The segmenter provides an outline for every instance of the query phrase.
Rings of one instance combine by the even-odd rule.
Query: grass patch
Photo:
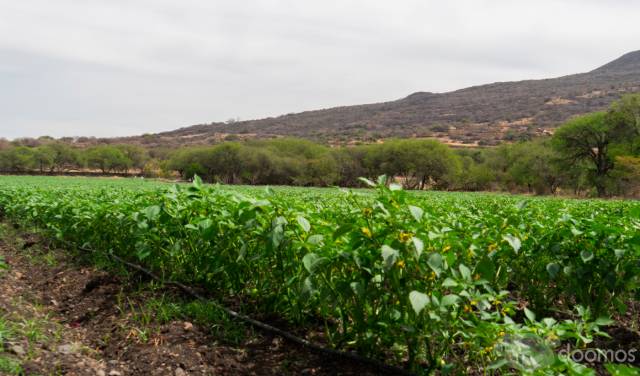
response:
[[[1,353],[5,352],[4,344],[11,340],[14,336],[14,332],[9,322],[4,319],[0,317],[0,374],[17,375],[23,374],[22,367],[18,361],[10,357],[4,355]]]
[[[119,300],[118,306],[121,313],[130,312],[138,327],[131,328],[130,332],[135,332],[138,339],[148,338],[151,333],[154,324],[162,325],[175,321],[189,321],[207,329],[214,336],[219,340],[234,345],[242,344],[248,336],[255,334],[247,326],[236,321],[213,303],[196,300],[191,301],[183,300],[167,294],[148,298],[142,303],[136,303],[132,299],[122,296]]]
[[[8,269],[8,265],[3,257],[3,256],[0,255],[0,274],[2,273]]]
[[[0,318],[0,352],[4,352],[4,344],[10,340],[13,336],[14,333],[9,324],[4,318]]]
[[[23,375],[24,373],[22,368],[20,364],[17,360],[7,357],[0,355],[0,373],[4,374],[13,375]]]

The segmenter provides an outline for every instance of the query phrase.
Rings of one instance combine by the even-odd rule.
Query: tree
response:
[[[608,113],[608,120],[615,129],[620,145],[617,145],[617,149],[622,151],[626,154],[636,155],[640,154],[640,94],[625,95],[620,100],[613,103]]]
[[[338,169],[339,181],[336,183],[341,186],[357,186],[361,184],[359,177],[373,177],[374,174],[370,173],[367,170],[364,163],[367,152],[369,148],[364,146],[360,146],[358,147],[336,148],[331,151],[334,159],[336,160]]]
[[[33,156],[36,167],[39,169],[40,173],[44,173],[47,169],[48,170],[53,166],[55,157],[56,155],[54,150],[50,147],[45,146],[41,146],[33,149]]]
[[[590,165],[589,173],[591,182],[596,189],[598,196],[602,197],[606,195],[606,181],[610,172],[614,167],[614,162],[609,153],[609,146],[616,139],[619,129],[609,121],[606,112],[598,112],[579,117],[568,122],[557,130],[553,137],[554,145],[562,156],[565,164],[568,168],[586,160]]]
[[[130,167],[139,170],[140,172],[144,172],[144,168],[146,163],[149,159],[149,155],[147,151],[143,148],[139,146],[133,145],[123,144],[121,145],[116,145],[116,148],[121,151],[130,162]]]
[[[446,146],[434,140],[391,140],[379,145],[372,146],[366,158],[365,163],[375,175],[383,174],[394,177],[401,177],[404,181],[404,185],[409,189],[423,189],[430,185],[436,187],[446,188],[451,183],[451,179],[456,176],[460,168],[459,158]]]
[[[616,166],[612,174],[618,179],[615,180],[617,188],[622,195],[637,195],[640,191],[640,157],[626,156],[616,157]]]
[[[225,183],[232,184],[236,182],[239,173],[241,160],[240,159],[241,147],[238,143],[232,142],[228,142],[217,145],[207,151],[202,164],[206,169],[209,176],[215,181],[219,181]]]
[[[554,193],[558,187],[561,181],[561,171],[557,163],[558,157],[556,151],[548,145],[547,140],[535,140],[535,141],[519,143],[512,146],[511,162],[507,172],[510,180],[514,183],[520,186],[526,186],[529,192],[534,192],[538,194]]]
[[[612,123],[617,135],[622,138],[634,138],[640,136],[640,94],[625,95],[618,101],[614,102],[611,107],[608,114],[608,121]]]
[[[467,153],[463,152],[457,153],[460,158],[461,164],[461,168],[453,182],[454,188],[467,191],[478,191],[490,188],[492,182],[496,181],[496,176],[488,165],[477,160]]]
[[[49,169],[52,172],[56,170],[63,171],[75,168],[80,168],[84,167],[84,162],[81,155],[78,150],[62,142],[56,142],[52,143],[48,143],[40,148],[45,149],[53,155],[53,161]]]
[[[106,146],[97,146],[90,149],[86,152],[88,167],[100,169],[104,173],[115,171],[126,171],[131,168],[132,162],[121,150],[116,147],[104,145]]]
[[[32,150],[30,148],[23,146],[19,146],[6,149],[0,151],[0,168],[5,171],[16,172],[24,172],[33,168],[34,164],[34,158]]]
[[[197,175],[206,181],[210,181],[206,175],[206,170],[203,165],[204,157],[207,149],[200,147],[195,148],[190,148],[180,149],[171,155],[166,164],[167,168],[178,172],[183,179],[190,179]]]

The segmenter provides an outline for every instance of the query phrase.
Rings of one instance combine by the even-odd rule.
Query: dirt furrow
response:
[[[151,283],[133,282],[132,278],[118,277],[88,265],[83,265],[67,252],[51,249],[36,235],[23,233],[6,224],[0,224],[0,254],[7,268],[0,271],[0,374],[53,375],[176,375],[281,375],[286,374],[331,375],[373,375],[379,372],[362,365],[321,357],[275,337],[260,334],[229,320],[219,313],[166,291]]]

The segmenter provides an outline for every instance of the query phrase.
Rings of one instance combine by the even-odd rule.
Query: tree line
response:
[[[75,147],[67,143],[54,141],[39,142],[37,146],[27,146],[23,144],[24,139],[4,146],[0,145],[0,171],[7,173],[24,173],[28,172],[41,173],[59,173],[71,171],[86,170],[98,171],[102,173],[129,173],[132,169],[144,174],[144,170],[150,158],[149,152],[140,146],[130,145],[118,145],[112,146],[104,145],[83,149]]]
[[[87,170],[105,173],[135,173],[149,176],[180,177],[187,180],[198,174],[204,181],[231,184],[254,184],[316,186],[360,186],[360,177],[373,178],[383,174],[394,177],[408,189],[428,189],[477,191],[484,190],[522,192],[541,194],[567,193],[588,196],[626,195],[637,196],[640,192],[640,95],[629,95],[616,102],[606,111],[593,113],[572,119],[557,129],[553,136],[488,148],[472,148],[454,149],[432,139],[393,139],[378,143],[346,147],[331,147],[302,139],[286,138],[224,142],[216,145],[169,150],[160,148],[148,149],[134,145],[104,145],[82,148],[48,138],[0,143],[0,170],[9,173],[51,173],[75,170]]]

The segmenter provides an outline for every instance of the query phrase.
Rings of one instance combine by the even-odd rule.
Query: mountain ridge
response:
[[[347,144],[361,141],[370,142],[389,137],[424,137],[433,138],[457,146],[495,145],[501,142],[529,138],[550,133],[557,126],[571,117],[589,112],[603,109],[624,94],[640,92],[640,49],[626,54],[591,71],[546,79],[499,82],[473,86],[443,93],[420,91],[399,99],[386,102],[334,107],[254,120],[222,122],[195,125],[157,134],[123,138],[116,140],[154,145],[176,145],[209,144],[225,140],[271,137],[293,136],[331,143]]]

